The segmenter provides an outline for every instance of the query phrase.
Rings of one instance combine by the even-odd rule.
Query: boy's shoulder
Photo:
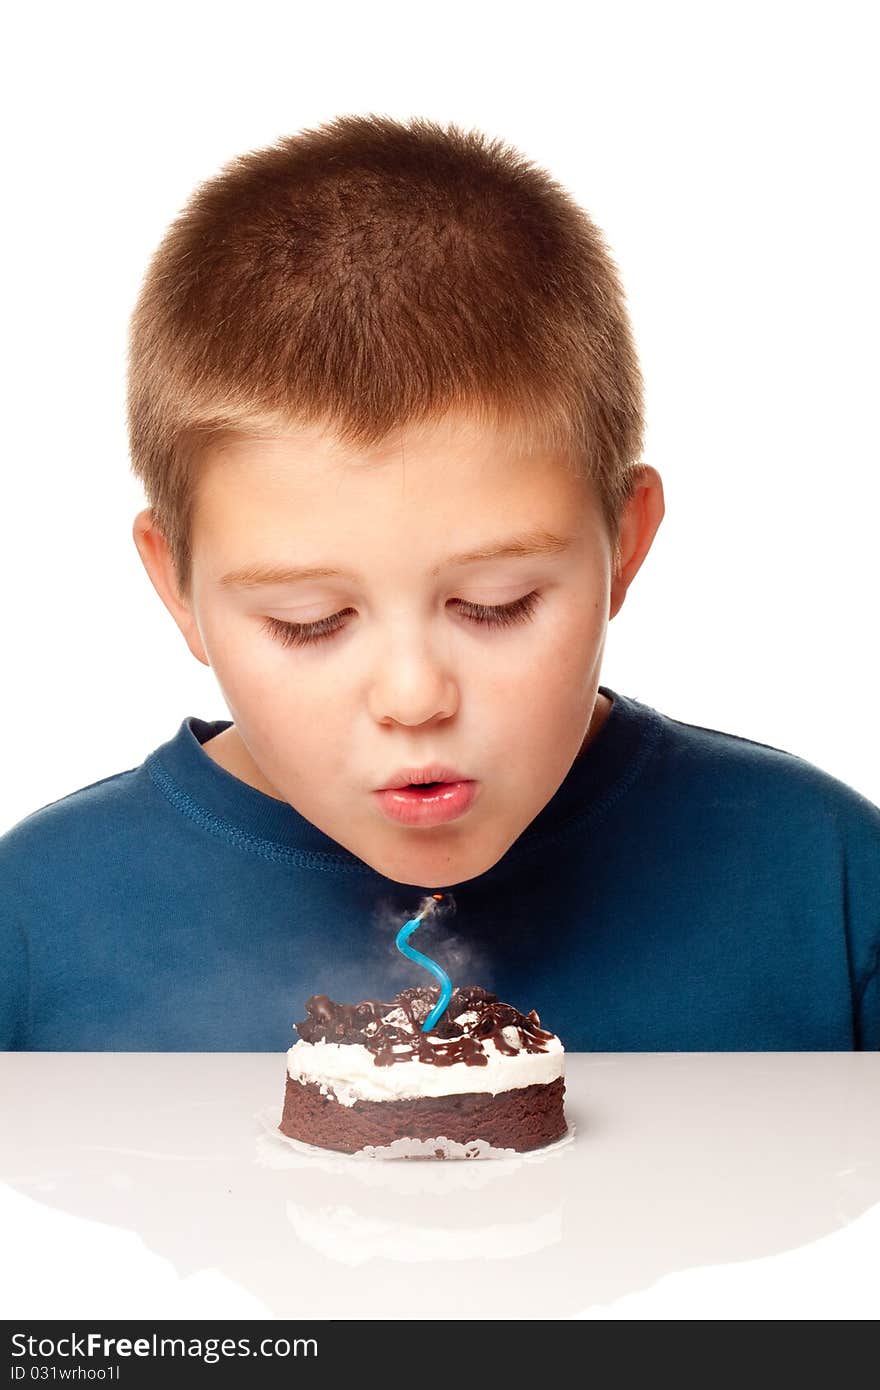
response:
[[[118,772],[74,790],[32,811],[0,835],[0,881],[26,892],[32,891],[41,898],[47,892],[55,893],[59,884],[80,881],[91,872],[96,863],[109,864],[116,857],[120,842],[130,837],[139,820],[143,819],[146,763]],[[70,870],[66,877],[63,872],[65,866]]]
[[[193,852],[190,838],[213,820],[210,814],[191,802],[174,778],[176,764],[189,758],[199,764],[198,742],[226,722],[186,717],[171,737],[149,750],[140,763],[73,790],[27,814],[0,835],[0,892],[5,902],[17,903],[23,917],[50,908],[72,913],[76,903],[90,903],[103,893],[125,893],[138,876],[146,884]]]
[[[786,749],[724,730],[692,723],[654,711],[662,727],[663,765],[667,776],[676,779],[683,794],[698,784],[714,805],[738,808],[762,818],[788,814],[796,822],[821,810],[828,824],[837,824],[843,829],[860,828],[880,846],[880,807],[845,781],[802,756]]]
[[[112,774],[67,793],[27,814],[0,836],[0,845],[10,851],[36,837],[64,836],[73,827],[87,820],[112,819],[121,804],[131,798],[131,781],[142,768],[136,767]]]

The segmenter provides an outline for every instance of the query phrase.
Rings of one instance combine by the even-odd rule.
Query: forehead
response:
[[[402,427],[368,450],[350,446],[329,429],[313,426],[267,430],[228,437],[203,459],[195,497],[193,545],[221,541],[238,557],[252,536],[279,554],[302,541],[364,543],[372,537],[404,545],[438,532],[463,546],[499,535],[542,527],[551,533],[591,525],[597,513],[594,489],[570,458],[523,437],[522,430],[477,422],[467,416],[449,415],[435,421]]]

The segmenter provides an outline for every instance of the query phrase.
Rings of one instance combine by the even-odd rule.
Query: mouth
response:
[[[472,780],[459,770],[447,765],[436,763],[415,767],[405,767],[400,769],[390,777],[380,790],[396,790],[410,786],[427,787],[443,785],[450,785]]]
[[[471,778],[451,781],[435,780],[381,789],[372,793],[380,812],[388,819],[402,825],[429,827],[457,820],[470,810],[478,795],[480,784]]]

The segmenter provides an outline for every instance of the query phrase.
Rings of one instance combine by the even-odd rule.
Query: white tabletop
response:
[[[5,1317],[484,1318],[876,1318],[880,1310],[880,1053],[567,1054],[566,1110],[575,1138],[552,1152],[516,1160],[414,1161],[302,1155],[266,1129],[280,1116],[285,1070],[284,1054],[0,1053],[0,1222],[4,1246],[0,1290]]]

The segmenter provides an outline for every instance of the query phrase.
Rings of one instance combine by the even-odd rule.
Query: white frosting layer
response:
[[[386,1066],[376,1066],[373,1053],[361,1044],[343,1044],[321,1041],[313,1044],[301,1039],[289,1049],[287,1055],[287,1072],[295,1081],[319,1083],[323,1094],[333,1094],[340,1103],[349,1107],[359,1100],[384,1101],[477,1092],[496,1094],[501,1091],[551,1082],[564,1075],[564,1051],[560,1039],[554,1035],[542,1044],[546,1052],[519,1051],[515,1056],[502,1053],[491,1039],[484,1045],[489,1061],[484,1067],[464,1064],[437,1065],[413,1059]]]

